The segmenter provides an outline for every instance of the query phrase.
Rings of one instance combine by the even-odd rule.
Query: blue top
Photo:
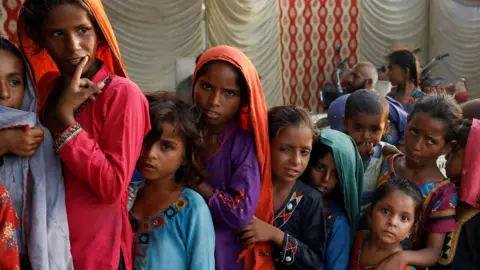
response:
[[[328,208],[326,210],[325,216],[327,224],[327,245],[325,255],[325,260],[319,270],[347,270],[349,265],[350,257],[351,238],[350,231],[350,227],[348,220],[343,211],[339,206],[332,202],[329,202]]]
[[[141,270],[154,269],[178,269],[215,270],[215,260],[214,256],[215,242],[215,236],[212,219],[207,204],[199,194],[189,188],[185,188],[180,198],[176,201],[165,211],[161,211],[146,220],[141,220],[130,214],[130,220],[134,234],[133,261],[133,269]]]

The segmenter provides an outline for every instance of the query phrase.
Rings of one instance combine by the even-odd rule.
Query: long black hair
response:
[[[421,70],[418,70],[417,59],[415,55],[412,51],[408,50],[399,50],[391,53],[387,58],[390,65],[396,65],[403,69],[404,71],[408,71],[409,79],[417,88],[420,82],[420,76]]]

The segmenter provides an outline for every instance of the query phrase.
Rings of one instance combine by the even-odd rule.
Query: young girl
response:
[[[459,189],[459,198],[460,202],[457,211],[457,230],[446,235],[441,257],[436,265],[428,269],[439,270],[461,269],[468,270],[478,269],[480,262],[480,228],[480,184],[478,180],[480,176],[480,170],[478,166],[480,159],[480,153],[477,148],[480,142],[480,120],[474,119],[472,121],[468,120],[464,120],[457,138],[457,143],[451,153],[447,157],[447,163],[446,172],[448,177],[454,181]]]
[[[251,246],[241,254],[243,246],[237,237],[237,232],[248,224],[254,216],[269,223],[273,222],[273,216],[270,159],[270,150],[268,140],[267,113],[265,100],[258,75],[251,61],[240,50],[227,46],[219,46],[208,50],[200,57],[193,78],[193,99],[203,113],[201,120],[204,150],[198,151],[197,155],[207,174],[204,182],[194,188],[208,201],[214,222],[216,235],[215,266],[216,270],[262,269],[272,269],[273,265],[271,260],[269,243],[262,243]]]
[[[325,260],[320,269],[329,270],[344,270],[348,269],[350,254],[350,250],[356,225],[359,219],[360,213],[359,209],[360,205],[361,191],[362,183],[364,176],[363,164],[356,148],[355,143],[351,138],[343,133],[337,131],[325,129],[321,132],[319,137],[314,143],[313,148],[308,166],[301,178],[305,182],[319,190],[322,195],[326,226],[327,244],[325,254]]]
[[[423,221],[420,225],[417,235],[410,239],[411,245],[415,251],[406,251],[398,252],[388,258],[380,265],[380,269],[399,269],[408,264],[420,267],[428,267],[433,265],[439,258],[445,234],[456,229],[455,218],[455,209],[457,202],[456,190],[454,184],[444,178],[436,163],[438,156],[448,154],[455,143],[455,135],[462,118],[462,112],[453,99],[444,95],[434,95],[424,97],[417,101],[410,116],[405,135],[405,156],[397,154],[387,157],[383,165],[384,173],[379,179],[379,185],[395,176],[409,179],[418,186],[424,197]]]
[[[407,113],[411,113],[413,106],[417,99],[425,94],[419,89],[419,78],[421,70],[418,69],[417,60],[415,54],[408,50],[403,49],[392,52],[388,57],[388,71],[390,82],[397,88],[387,95],[398,101],[404,108]]]
[[[0,184],[0,237],[2,240],[0,243],[0,269],[5,269],[20,270],[19,252],[18,247],[17,241],[18,229],[18,218],[16,213],[12,205],[12,201],[9,195],[7,190],[4,186]]]
[[[71,241],[71,249],[75,268],[88,269],[116,269],[125,267],[131,269],[131,260],[132,234],[127,211],[127,187],[131,179],[135,165],[140,153],[143,140],[149,129],[148,105],[144,96],[135,84],[126,78],[126,71],[120,56],[118,46],[100,0],[28,0],[23,5],[19,20],[19,37],[24,49],[32,64],[41,100],[47,96],[45,109],[42,113],[43,122],[55,136],[55,148],[63,163],[63,171],[65,182],[66,202]]]
[[[149,96],[151,123],[152,129],[145,139],[140,157],[137,164],[138,169],[146,180],[140,188],[134,205],[130,213],[130,220],[134,233],[134,269],[188,269],[213,270],[215,266],[214,251],[215,238],[213,224],[208,206],[200,195],[186,186],[195,184],[198,178],[195,174],[195,168],[192,160],[195,143],[200,136],[196,121],[196,116],[191,107],[185,103],[167,94]]]
[[[382,184],[375,192],[372,203],[368,214],[371,231],[362,230],[357,233],[352,255],[350,266],[350,270],[377,269],[377,265],[385,259],[394,254],[402,251],[401,241],[408,237],[417,227],[421,217],[423,203],[422,194],[415,185],[408,180],[403,178],[396,178]],[[413,266],[406,266],[401,269],[407,270],[416,269]]]
[[[310,156],[314,134],[308,112],[299,107],[275,107],[268,112],[269,132],[270,142],[271,140],[273,193],[273,205],[275,212],[275,218],[273,226],[255,217],[241,233],[240,237],[246,245],[257,242],[272,242],[273,247],[272,251],[275,263],[275,269],[319,269],[324,260],[325,242],[325,225],[321,195],[317,190],[297,180],[306,169]]]
[[[0,38],[0,109],[0,130],[14,134],[19,134],[20,138],[33,136],[40,144],[37,149],[33,149],[32,157],[23,157],[18,152],[12,151],[0,158],[0,184],[4,185],[11,195],[13,206],[19,217],[18,230],[18,245],[23,267],[35,269],[73,269],[71,256],[65,202],[65,191],[60,162],[53,149],[52,139],[49,133],[43,131],[43,126],[37,121],[37,95],[31,77],[30,67],[16,47],[8,41]]]

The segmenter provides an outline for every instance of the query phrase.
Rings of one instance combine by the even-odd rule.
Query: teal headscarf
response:
[[[329,129],[325,129],[321,131],[319,138],[322,144],[329,146],[332,150],[337,172],[339,176],[339,186],[343,199],[343,206],[351,226],[353,236],[360,219],[360,209],[364,175],[364,167],[363,162],[359,154],[355,143],[351,137],[339,131]]]

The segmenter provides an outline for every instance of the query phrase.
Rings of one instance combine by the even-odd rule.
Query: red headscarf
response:
[[[200,57],[195,70],[193,78],[193,83],[200,68],[208,62],[216,60],[224,61],[229,63],[240,69],[249,87],[249,110],[242,110],[247,113],[242,113],[240,119],[241,126],[245,129],[253,131],[261,174],[261,190],[259,203],[254,216],[271,224],[273,221],[273,203],[269,140],[268,133],[267,108],[260,80],[255,67],[248,57],[239,50],[235,48],[227,46],[218,46],[208,50]],[[256,243],[245,250],[240,254],[240,258],[244,258],[245,270],[260,269],[264,270],[273,269],[273,263],[270,256],[262,256],[262,253],[267,254],[271,253],[271,248],[269,243]]]
[[[464,202],[476,208],[480,208],[480,167],[478,164],[480,161],[480,120],[476,119],[473,119],[469,134],[464,156],[463,171],[460,187],[459,199]]]
[[[26,35],[24,19],[21,13],[18,22],[18,36],[21,48],[32,66],[36,82],[36,86],[39,97],[39,110],[41,110],[45,101],[53,87],[54,80],[59,77],[60,73],[56,65],[46,50],[44,48],[39,52],[36,51],[37,47],[34,41]],[[120,56],[120,50],[112,28],[104,9],[101,0],[82,0],[88,6],[100,29],[103,34],[104,39],[98,45],[97,54],[97,58],[107,65],[110,71],[119,76],[127,77],[127,72],[124,63]],[[36,0],[27,0],[27,2]]]

